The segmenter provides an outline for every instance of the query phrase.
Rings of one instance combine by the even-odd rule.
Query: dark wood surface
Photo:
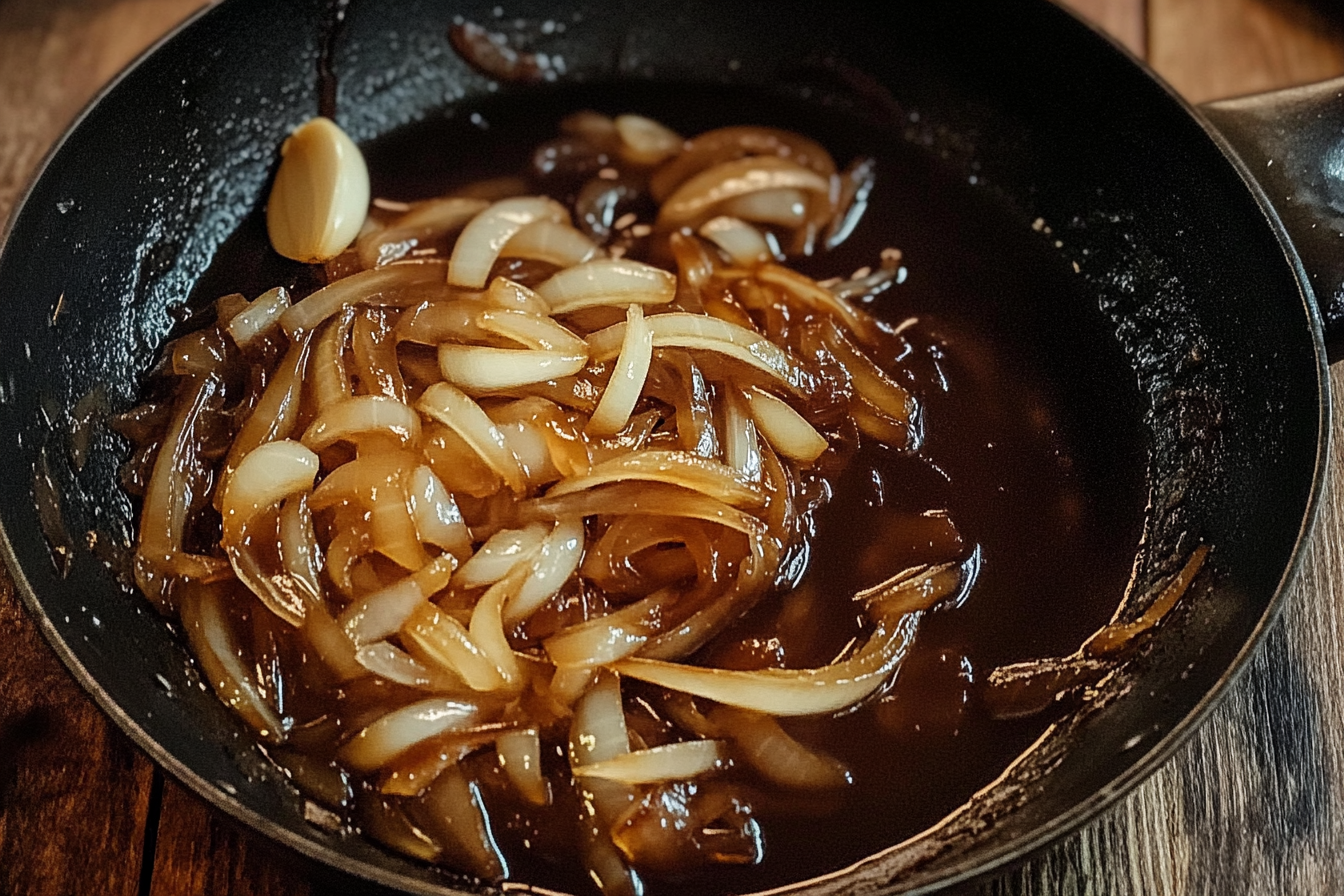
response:
[[[1166,765],[1103,817],[1020,868],[958,890],[976,896],[1087,894],[1344,893],[1344,570],[1344,399],[1337,398],[1332,480],[1323,512],[1277,626],[1213,716]],[[0,896],[186,896],[297,896],[326,892],[294,858],[223,818],[157,771],[95,707],[54,658],[0,569]],[[1344,72],[1344,16],[1330,0],[1069,0],[1072,5],[1148,61],[1184,95],[1195,102],[1313,80]],[[0,0],[0,219],[7,215],[45,150],[97,89],[153,40],[200,5],[198,0]],[[1337,396],[1344,396],[1344,366],[1331,371]]]

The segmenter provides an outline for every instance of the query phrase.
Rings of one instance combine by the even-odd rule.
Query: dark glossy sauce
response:
[[[790,127],[824,143],[842,167],[860,153],[877,158],[878,181],[862,223],[843,245],[800,266],[814,277],[847,276],[893,246],[903,251],[908,276],[872,304],[876,315],[893,323],[915,318],[903,332],[910,351],[903,363],[924,411],[925,445],[914,455],[868,446],[855,457],[820,514],[805,588],[817,594],[808,642],[786,645],[790,665],[826,663],[860,630],[851,594],[912,563],[945,560],[918,538],[939,526],[919,515],[943,510],[981,558],[978,580],[962,606],[926,614],[915,647],[893,688],[879,699],[837,719],[794,720],[786,727],[849,764],[855,784],[841,794],[765,796],[755,807],[765,836],[765,861],[756,867],[719,867],[662,880],[644,875],[652,893],[722,893],[771,888],[842,868],[929,827],[991,781],[1046,728],[1049,717],[996,723],[978,705],[974,684],[996,665],[1071,652],[1112,614],[1125,590],[1146,502],[1143,405],[1133,374],[1081,280],[1012,204],[896,136],[857,128],[839,113],[731,91],[689,93],[628,86],[542,94],[540,99],[505,98],[407,129],[366,148],[377,196],[406,200],[431,196],[461,182],[523,170],[535,146],[553,135],[559,116],[581,108],[649,115],[688,135],[729,123]],[[569,854],[543,855],[539,844],[552,841],[499,805],[495,822],[516,879],[555,889],[590,892],[591,883]],[[257,255],[260,226],[253,222],[236,237],[196,291],[201,299],[237,290],[253,296],[281,281],[303,283],[303,272]],[[737,626],[735,637],[769,641],[777,600]]]

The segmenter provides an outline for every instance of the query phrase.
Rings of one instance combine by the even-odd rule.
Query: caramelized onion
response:
[[[540,220],[567,224],[569,216],[564,206],[546,197],[513,197],[498,201],[475,216],[464,228],[454,247],[448,268],[447,281],[452,285],[475,289],[485,288],[490,270],[505,244],[527,225]]]
[[[780,262],[840,242],[862,213],[876,168],[862,159],[840,176],[825,148],[803,136],[761,127],[723,128],[687,140],[650,118],[589,114],[566,121],[564,135],[539,148],[525,177],[466,185],[426,202],[378,199],[354,243],[312,272],[328,284],[292,302],[285,289],[218,300],[213,325],[172,342],[160,370],[174,397],[126,419],[139,467],[148,471],[135,574],[165,610],[180,603],[185,632],[212,687],[267,741],[292,740],[287,760],[376,840],[495,882],[509,873],[490,826],[497,798],[519,813],[511,838],[545,812],[573,819],[578,859],[607,896],[637,896],[643,885],[637,870],[759,862],[765,843],[752,806],[761,785],[816,794],[851,782],[847,767],[788,733],[778,718],[852,710],[894,679],[925,611],[955,609],[974,577],[979,551],[952,536],[918,550],[932,560],[824,605],[862,627],[836,660],[819,668],[784,668],[785,646],[762,668],[742,669],[733,624],[777,626],[792,657],[809,599],[771,600],[803,579],[819,508],[867,443],[915,451],[923,429],[914,373],[891,362],[900,340],[855,303],[898,282],[899,252],[883,251],[880,271],[819,282]],[[1108,625],[1084,646],[1088,656],[1118,656],[1172,606],[1194,574],[1188,570],[1132,622]],[[575,209],[527,190],[540,186],[574,197]]]

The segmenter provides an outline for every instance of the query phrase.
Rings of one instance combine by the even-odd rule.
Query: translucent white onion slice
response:
[[[505,337],[533,349],[559,352],[565,354],[587,356],[587,343],[582,339],[549,317],[528,311],[503,309],[490,309],[477,314],[477,322],[482,329]]]
[[[479,707],[472,703],[443,697],[433,697],[408,705],[383,716],[362,730],[338,750],[338,757],[346,766],[358,772],[369,772],[381,767],[418,743],[446,732],[465,730],[478,722],[482,715]]]
[[[795,391],[802,391],[808,377],[785,350],[761,335],[736,324],[703,315],[686,312],[668,312],[645,317],[645,322],[651,331],[654,348],[678,347],[716,352],[740,361],[775,378]],[[593,361],[600,362],[616,357],[623,342],[627,324],[622,322],[590,334],[588,342]]]
[[[432,688],[436,690],[462,690],[466,687],[461,681],[446,675],[440,670],[431,670],[404,651],[387,641],[377,641],[359,648],[355,655],[356,662],[363,668],[384,679],[416,688]]]
[[[421,541],[443,549],[462,561],[471,555],[471,537],[461,512],[452,495],[428,466],[420,465],[411,474],[408,491],[411,515]]]
[[[555,527],[542,543],[531,561],[530,575],[510,601],[504,607],[503,619],[505,625],[511,627],[526,618],[558,592],[578,567],[582,556],[585,542],[583,523],[581,517],[567,517],[559,520]]]
[[[227,326],[227,331],[240,348],[246,348],[256,340],[273,331],[284,311],[290,307],[290,298],[288,292],[282,287],[276,287],[261,295],[231,319]]]
[[[415,406],[424,414],[443,423],[455,432],[474,450],[484,463],[501,476],[508,487],[517,494],[525,494],[526,488],[523,472],[517,459],[509,449],[504,436],[475,401],[448,383],[437,383],[427,388]]]
[[[808,194],[798,189],[786,188],[758,191],[728,200],[721,205],[721,210],[729,215],[750,221],[790,228],[801,226],[806,221],[809,198]]]
[[[401,631],[401,636],[408,649],[420,659],[461,678],[471,689],[481,692],[499,691],[505,684],[504,675],[473,640],[465,627],[454,618],[432,604],[422,603],[413,614]]]
[[[729,705],[780,716],[813,715],[831,712],[853,705],[875,691],[893,674],[905,657],[916,631],[920,614],[912,613],[894,621],[880,620],[867,642],[852,658],[820,668],[802,669],[766,669],[746,671],[699,667],[635,657],[622,660],[612,666],[616,671],[627,676]]]
[[[603,672],[576,705],[570,729],[569,758],[572,769],[612,759],[630,752],[628,732],[621,695],[619,678],[609,672]]]
[[[346,306],[363,303],[368,305],[405,304],[407,295],[416,295],[416,289],[441,285],[447,267],[443,261],[423,261],[396,264],[358,273],[339,279],[295,303],[280,316],[280,324],[292,339],[296,334],[312,330]],[[422,294],[415,301],[424,300]]]
[[[449,263],[448,282],[453,285],[475,289],[485,288],[489,273],[504,246],[523,227],[537,220],[548,220],[560,223],[569,223],[569,214],[563,205],[547,197],[532,196],[528,197],[513,197],[498,201],[480,213],[468,223],[458,238]]]
[[[247,536],[247,525],[260,513],[290,496],[310,490],[319,469],[318,456],[301,444],[288,439],[260,445],[241,460],[227,483],[221,509],[222,517],[221,542],[238,578],[257,594],[271,610],[295,627],[302,623],[306,604],[301,588],[294,587],[290,575],[268,576],[262,573]]]
[[[745,392],[753,419],[761,432],[779,454],[804,464],[811,464],[828,448],[828,441],[785,401],[758,389],[752,389]]]
[[[549,306],[533,289],[502,276],[495,276],[484,294],[484,300],[488,305],[504,309],[527,312],[543,316],[550,314]]]
[[[682,781],[722,768],[727,757],[720,740],[698,740],[674,743],[623,754],[606,760],[574,767],[572,773],[581,778],[600,778],[618,781],[627,784],[650,784],[671,781]]]
[[[510,646],[503,622],[503,607],[515,594],[529,572],[525,567],[516,567],[508,575],[491,586],[477,602],[469,622],[468,631],[472,640],[500,672],[504,680],[504,688],[518,691],[523,683],[522,669]]]
[[[341,614],[338,621],[351,640],[358,646],[382,640],[397,632],[420,606],[449,583],[457,560],[449,553],[432,560],[418,571],[368,595],[349,605]]]
[[[538,807],[550,804],[550,793],[542,771],[541,741],[536,727],[502,733],[496,741],[496,749],[499,763],[516,791],[528,802]]]
[[[340,441],[347,441],[357,444],[367,436],[392,436],[403,444],[413,443],[419,438],[420,421],[413,409],[399,401],[380,395],[358,395],[337,403],[323,410],[309,426],[302,438],[303,443],[315,451],[320,451]]]
[[[723,429],[724,457],[728,466],[737,471],[743,479],[754,484],[761,484],[762,496],[766,494],[762,481],[762,472],[763,459],[756,424],[752,418],[745,398],[736,390],[728,388],[723,393]]]
[[[625,331],[616,364],[595,410],[584,429],[588,434],[599,436],[613,435],[624,427],[642,393],[652,357],[653,336],[645,321],[642,306],[632,303],[627,310]]]
[[[793,162],[774,156],[756,156],[722,162],[698,173],[681,184],[661,206],[658,219],[659,226],[670,228],[692,225],[712,215],[715,208],[728,200],[766,190],[795,189],[825,197],[830,194],[830,180]]]
[[[442,344],[438,354],[440,370],[448,381],[462,388],[479,392],[499,391],[562,378],[576,373],[584,367],[588,360],[586,352],[572,354],[556,351],[506,349],[485,346]]]
[[[547,535],[547,526],[537,523],[521,529],[502,530],[491,536],[461,568],[454,579],[454,585],[459,588],[473,588],[493,584],[506,576],[516,565],[529,559],[541,546]]]
[[[599,254],[600,250],[596,243],[570,224],[545,219],[534,221],[518,230],[505,244],[499,254],[504,257],[523,258],[547,262],[560,267],[568,267],[586,262]]]
[[[718,704],[709,712],[708,720],[721,735],[733,741],[741,757],[768,780],[791,789],[817,790],[842,788],[854,782],[852,775],[845,765],[832,757],[804,745],[789,735],[772,716]]]
[[[773,258],[774,254],[769,243],[759,230],[741,219],[728,216],[717,216],[705,222],[699,229],[699,234],[714,243],[727,254],[734,263],[746,267],[750,267]]]
[[[760,507],[765,497],[758,487],[726,464],[688,452],[672,450],[646,450],[622,455],[595,465],[586,475],[560,481],[549,489],[547,497],[554,498],[611,483],[634,481],[662,482],[707,495],[734,507]]]
[[[543,646],[552,662],[561,669],[607,665],[638,652],[663,623],[666,611],[679,595],[675,590],[668,588],[614,611],[566,628],[546,639]]]
[[[220,605],[222,584],[200,584],[187,582],[179,602],[179,611],[188,641],[205,677],[221,701],[236,712],[267,742],[275,744],[285,740],[286,729],[280,717],[264,698],[241,659],[241,652],[231,636],[225,611]]]
[[[877,332],[876,323],[868,316],[810,278],[787,267],[772,262],[761,266],[755,276],[762,282],[779,288],[816,310],[828,312],[838,318],[862,341],[871,343]]]
[[[676,293],[676,277],[670,272],[655,266],[627,259],[599,259],[560,271],[537,287],[536,291],[550,306],[553,314],[566,314],[585,308],[636,303],[643,305],[659,305],[672,301]]]

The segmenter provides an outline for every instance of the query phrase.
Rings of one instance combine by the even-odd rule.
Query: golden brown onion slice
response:
[[[705,132],[690,139],[681,152],[656,171],[650,179],[650,189],[655,199],[661,203],[667,199],[679,185],[697,173],[722,162],[746,156],[775,156],[793,161],[828,179],[837,170],[830,153],[818,143],[792,131],[756,126],[730,126]]]
[[[550,306],[552,314],[561,315],[588,308],[614,305],[623,306],[634,303],[644,305],[659,305],[669,303],[676,296],[676,277],[668,271],[645,263],[627,259],[600,259],[560,271],[538,286],[536,291]]]
[[[687,490],[678,486],[659,482],[620,481],[554,497],[548,495],[522,502],[518,505],[518,517],[524,521],[537,521],[569,516],[587,516],[617,514],[641,514],[691,518],[719,524],[751,536],[764,533],[764,525],[753,516],[705,494]]]
[[[459,435],[495,473],[502,477],[506,485],[516,494],[525,494],[526,488],[523,472],[516,457],[512,454],[503,435],[476,402],[448,383],[437,383],[427,389],[415,405],[419,411],[447,426]]]
[[[432,697],[387,713],[363,729],[341,747],[338,756],[346,766],[360,772],[368,772],[379,768],[419,743],[448,731],[462,731],[480,722],[483,716],[482,708],[475,703],[454,698]]]
[[[766,669],[746,671],[699,667],[637,657],[625,659],[612,665],[622,675],[733,706],[779,716],[814,715],[837,711],[860,701],[882,686],[899,667],[913,641],[919,618],[919,614],[910,614],[892,622],[880,621],[863,647],[852,658],[823,667],[807,669]]]
[[[446,295],[442,287],[446,266],[443,261],[420,261],[395,264],[341,278],[295,303],[281,315],[280,324],[292,340],[299,333],[311,331],[347,306],[361,303],[374,306],[408,307],[425,300],[432,294]]]
[[[355,245],[361,265],[366,269],[382,266],[400,259],[415,249],[440,241],[459,231],[473,218],[490,205],[486,200],[453,196],[429,200],[417,205],[383,229],[361,234]]]
[[[652,357],[653,341],[652,334],[645,322],[642,307],[632,303],[627,309],[626,328],[614,368],[597,406],[585,427],[586,433],[599,436],[613,435],[624,427],[642,393]]]
[[[753,768],[771,782],[790,789],[819,790],[841,788],[853,783],[853,775],[844,764],[820,751],[809,748],[790,736],[773,716],[719,704],[709,712],[708,719],[722,737],[730,738],[736,748],[735,755],[740,756]]]
[[[307,603],[304,580],[284,573],[268,574],[263,571],[248,536],[248,525],[262,512],[274,506],[287,497],[309,491],[319,470],[319,461],[314,453],[298,442],[283,440],[260,445],[242,459],[227,483],[221,510],[223,519],[221,542],[238,578],[255,593],[270,610],[295,627],[302,623]]]
[[[448,284],[474,289],[484,289],[490,271],[505,244],[525,226],[539,220],[569,223],[569,213],[564,206],[546,197],[530,196],[505,198],[493,204],[473,218],[462,231],[452,252],[447,277]]]
[[[446,380],[463,389],[479,393],[505,390],[558,379],[572,375],[583,369],[588,359],[586,352],[572,353],[529,349],[525,350],[469,345],[456,345],[445,343],[439,347],[438,354],[440,369]]]
[[[382,395],[358,395],[323,410],[309,426],[302,438],[303,443],[315,451],[321,451],[341,440],[357,444],[368,438],[391,437],[403,445],[413,443],[420,437],[420,419],[408,405]]]
[[[586,765],[574,767],[573,772],[578,778],[603,778],[626,784],[650,784],[689,779],[723,768],[728,758],[723,743],[716,740],[697,740],[673,743],[628,753]]]
[[[284,741],[286,732],[285,724],[263,696],[243,661],[240,649],[229,628],[228,615],[221,603],[238,598],[237,594],[228,594],[229,583],[204,584],[185,582],[178,597],[179,612],[188,641],[206,679],[224,704],[233,710],[268,743],[276,744]]]
[[[809,202],[829,203],[831,184],[829,179],[791,161],[773,156],[760,156],[733,160],[718,164],[693,176],[677,187],[659,209],[658,227],[671,230],[686,226],[695,226],[713,216],[719,207],[728,201],[764,191],[797,190],[810,194]]]
[[[642,481],[663,483],[702,493],[734,507],[753,508],[760,507],[765,499],[758,486],[746,479],[736,470],[720,462],[684,451],[644,450],[623,455],[596,465],[585,475],[560,481],[548,490],[547,498],[555,498],[613,483]]]
[[[534,806],[545,806],[550,804],[550,792],[542,767],[542,743],[536,726],[504,733],[495,740],[499,763],[517,793]]]

